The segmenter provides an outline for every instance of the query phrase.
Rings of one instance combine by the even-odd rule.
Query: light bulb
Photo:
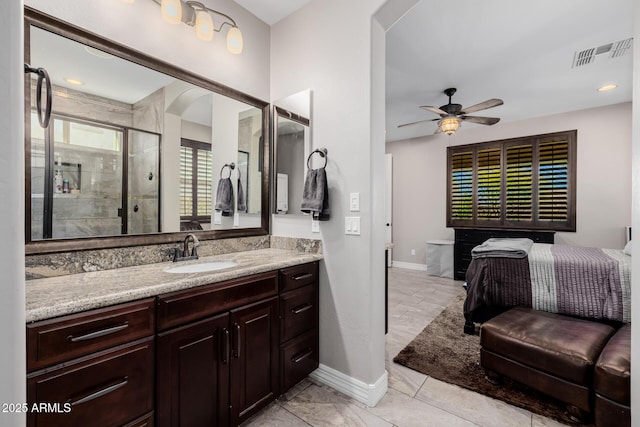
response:
[[[214,31],[214,26],[213,21],[211,16],[208,12],[204,11],[198,11],[196,14],[196,20],[195,24],[196,34],[198,38],[205,41],[209,41],[213,39]]]
[[[169,23],[173,24],[177,24],[181,22],[182,14],[182,8],[180,0],[162,0],[161,5],[161,13],[164,20]]]
[[[243,47],[243,40],[241,31],[237,27],[233,27],[228,31],[227,38],[227,47],[228,51],[234,54],[238,54],[242,53]]]

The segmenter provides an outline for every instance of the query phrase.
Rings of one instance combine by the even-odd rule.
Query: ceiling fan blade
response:
[[[463,114],[467,114],[486,109],[492,108],[503,104],[503,101],[500,99],[490,99],[488,100],[471,106],[463,109],[460,113]]]
[[[432,112],[439,115],[444,115],[449,114],[439,108],[431,106],[420,106],[419,108]]]
[[[499,122],[501,118],[488,117],[466,116],[462,115],[464,116],[460,116],[460,119],[466,121],[473,123],[487,125],[493,125]]]
[[[424,122],[431,121],[436,121],[440,119],[423,119],[425,120],[421,120],[413,122],[403,124],[396,126],[399,128],[412,125],[417,124]]]

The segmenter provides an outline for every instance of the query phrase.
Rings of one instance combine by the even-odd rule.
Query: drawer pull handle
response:
[[[234,322],[235,334],[235,343],[233,351],[233,356],[234,358],[238,358],[240,357],[241,337],[241,329],[239,324],[235,323]]]
[[[108,394],[117,390],[124,386],[128,383],[128,377],[124,377],[120,382],[104,388],[95,392],[89,394],[81,398],[74,401],[73,399],[68,399],[66,403],[70,403],[73,407],[73,405],[79,405],[93,400]]]
[[[313,354],[313,350],[311,348],[307,348],[303,354],[299,355],[297,355],[291,358],[291,362],[296,363],[298,363],[305,359]]]
[[[222,332],[224,336],[223,343],[222,360],[223,364],[228,364],[229,360],[230,352],[230,333],[228,329],[224,327]]]
[[[312,308],[313,306],[310,304],[306,303],[306,304],[296,307],[292,308],[291,311],[294,314],[299,314],[304,312]]]
[[[67,339],[72,342],[78,342],[85,341],[93,339],[121,331],[129,327],[128,322],[124,322],[122,325],[120,325],[100,330],[83,335],[75,337],[72,335],[68,335]]]
[[[299,281],[297,280],[302,280],[310,278],[314,275],[310,273],[308,273],[300,276],[296,276],[292,277],[292,280]]]

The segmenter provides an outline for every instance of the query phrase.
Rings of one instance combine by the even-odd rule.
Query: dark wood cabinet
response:
[[[229,382],[230,345],[229,313],[223,314],[158,334],[157,343],[157,391],[156,395],[157,411],[157,426],[228,426],[229,402],[228,388]]]
[[[465,274],[471,260],[471,250],[476,246],[481,244],[486,240],[490,238],[528,238],[537,243],[554,243],[555,231],[549,231],[512,230],[504,229],[467,229],[455,228],[454,258],[454,279],[459,280],[465,280]]]
[[[154,401],[155,317],[155,298],[143,300],[28,324],[26,328],[27,340],[27,403],[30,409],[26,424],[30,427],[53,426],[88,425],[102,427],[141,426],[153,418]]]
[[[319,335],[318,331],[319,319],[319,262],[314,262],[281,270],[280,277],[280,386],[283,393],[300,381],[319,366]]]
[[[231,406],[231,425],[238,425],[276,398],[279,390],[278,383],[278,301],[277,296],[264,301],[239,308],[231,311],[230,321],[231,331],[231,380],[230,384]]]
[[[155,297],[33,323],[27,325],[27,395],[29,408],[38,403],[58,405],[60,410],[28,413],[28,427],[87,425],[98,427],[163,427],[238,426],[317,368],[319,357],[318,321],[318,261],[165,294]]]
[[[29,408],[37,407],[42,410],[29,410],[27,426],[33,427],[80,426],[120,427],[153,410],[154,402],[153,390],[154,382],[154,341],[152,336],[141,340],[87,357],[73,360],[55,369],[38,371],[27,376],[27,391]]]
[[[157,378],[157,426],[237,426],[277,397],[279,389],[278,372],[279,321],[278,316],[277,271],[248,277],[242,279],[164,295],[158,296],[158,329],[171,325],[182,324],[176,328],[166,330],[158,334]],[[183,319],[201,318],[204,314],[210,317],[184,324]],[[203,304],[203,300],[213,302],[209,304]]]

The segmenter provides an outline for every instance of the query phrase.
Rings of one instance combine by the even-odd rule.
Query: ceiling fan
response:
[[[467,114],[495,107],[503,104],[502,99],[492,99],[464,108],[459,104],[452,103],[451,99],[457,90],[456,88],[449,88],[444,90],[444,94],[449,97],[449,103],[438,108],[430,106],[419,106],[423,109],[438,114],[441,118],[431,119],[427,119],[399,125],[398,128],[428,121],[438,121],[438,128],[435,133],[443,132],[449,135],[453,134],[460,126],[462,121],[467,121],[473,123],[487,125],[493,125],[499,122],[500,118],[490,117],[467,116]]]

